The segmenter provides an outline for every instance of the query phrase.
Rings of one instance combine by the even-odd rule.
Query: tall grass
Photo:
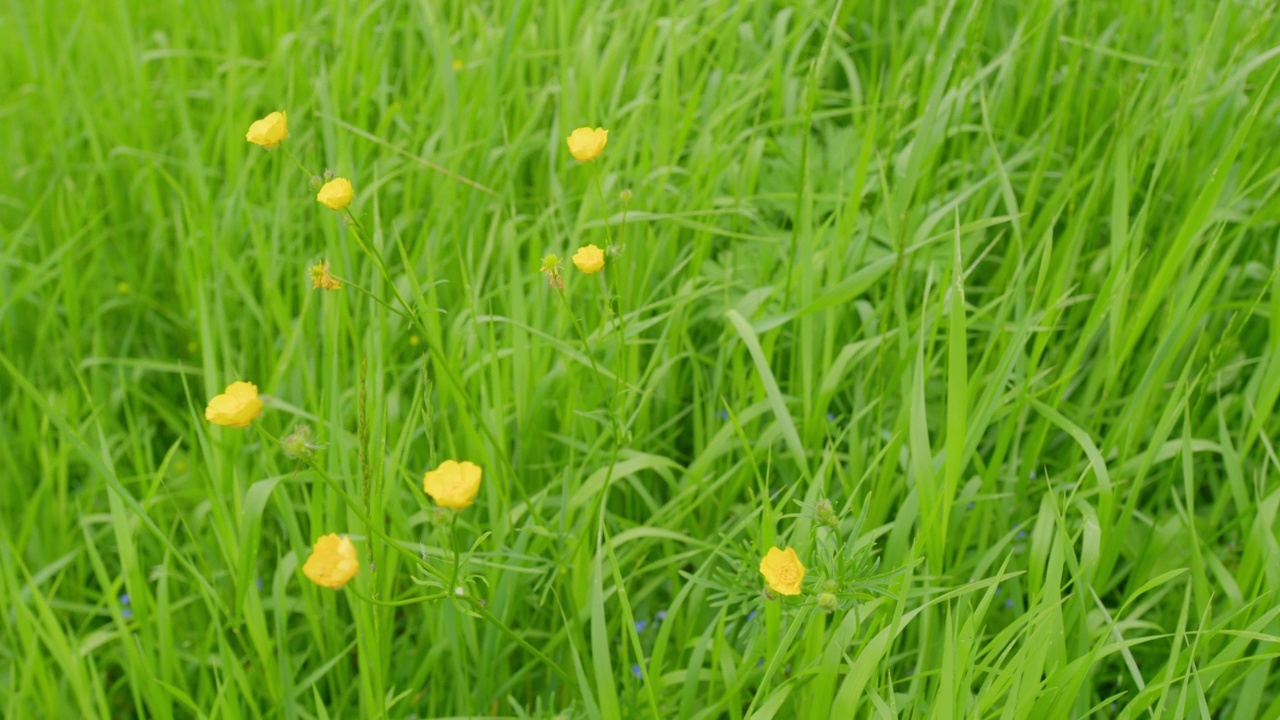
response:
[[[0,713],[7,717],[300,718],[388,717],[795,718],[1280,717],[1280,544],[1277,540],[1280,367],[1280,92],[1280,28],[1273,3],[840,0],[835,2],[286,2],[5,0],[0,10],[0,433]],[[322,208],[289,157],[244,142],[249,122],[277,108],[290,111],[290,149],[306,167],[351,178],[365,249],[339,215]],[[455,516],[437,511],[422,491],[422,473],[447,458],[472,459],[486,470],[477,504]],[[300,572],[314,539],[332,531],[356,538],[363,569],[345,590],[316,588]],[[246,432],[204,421],[206,400],[241,378],[268,394],[267,412]],[[771,598],[756,567],[773,545],[794,547],[809,569],[801,597]],[[540,257],[619,244],[601,276],[564,266],[565,301],[538,272]],[[607,151],[591,165],[572,161],[563,138],[583,124],[610,129]],[[286,458],[275,441],[305,422],[323,444],[312,466]],[[306,268],[326,257],[345,288],[311,290]],[[829,614],[816,601],[825,589],[839,601]]]

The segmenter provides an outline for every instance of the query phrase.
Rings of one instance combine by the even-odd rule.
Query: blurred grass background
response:
[[[795,2],[311,2],[4,0],[0,8],[0,468],[0,704],[6,717],[305,718],[380,717],[943,718],[1280,717],[1276,433],[1280,382],[1279,27],[1272,2],[989,0]],[[377,536],[381,532],[447,571],[455,535],[422,493],[422,473],[450,456],[482,464],[486,482],[455,530],[467,561],[466,600],[375,606],[424,594],[421,571]],[[348,177],[383,273],[285,156],[244,142],[249,122],[279,108],[290,112],[290,148],[307,167]],[[358,539],[362,574],[338,594],[312,586],[299,570],[317,536],[334,531]],[[622,229],[622,249],[599,279],[566,269],[566,294],[586,333],[585,344],[538,265]],[[202,419],[206,400],[241,378],[271,397],[255,431],[215,428]],[[757,559],[773,544],[794,546],[810,569],[806,595],[786,602],[763,597]],[[312,471],[284,457],[272,440],[307,422],[324,446]],[[574,163],[563,138],[583,124],[609,128],[609,147],[595,164]],[[306,268],[326,257],[349,286],[334,294],[311,289]],[[601,283],[626,322],[620,344],[601,302]],[[840,604],[828,615],[813,598],[830,581]],[[834,530],[816,518],[823,498],[841,514]],[[341,482],[374,529],[319,474]],[[616,443],[609,407],[626,427]]]

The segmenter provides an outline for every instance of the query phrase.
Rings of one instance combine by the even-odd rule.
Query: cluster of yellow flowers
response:
[[[608,131],[602,128],[581,127],[574,130],[566,139],[571,155],[578,161],[584,163],[593,161],[602,154],[608,141]],[[572,257],[573,264],[584,274],[594,274],[602,270],[605,264],[605,258],[603,250],[592,243],[580,248]]]
[[[329,533],[318,538],[303,568],[304,575],[317,585],[336,590],[342,588],[358,573],[360,566],[357,549],[349,537]],[[479,491],[483,469],[469,461],[458,462],[450,459],[424,474],[423,489],[439,507],[462,510],[472,505]],[[262,414],[264,406],[256,384],[237,380],[209,401],[205,411],[206,420],[227,427],[246,428]],[[289,135],[286,112],[278,111],[252,123],[246,135],[246,141],[270,149],[279,146]],[[316,197],[317,201],[335,211],[345,211],[354,198],[354,189],[348,178],[334,177],[323,183]],[[313,287],[334,290],[341,288],[340,282],[329,273],[329,261],[325,260],[311,268]]]
[[[318,538],[301,570],[316,585],[336,590],[342,588],[359,572],[360,564],[356,547],[349,537],[329,533]],[[448,459],[423,475],[423,489],[436,505],[458,511],[471,507],[480,487],[483,470],[473,462]],[[209,401],[204,416],[213,424],[244,429],[262,414],[264,405],[253,382],[237,381]],[[759,569],[770,589],[778,594],[792,596],[801,594],[806,569],[792,547],[781,550],[773,546],[760,561]],[[252,123],[246,134],[247,141],[269,149],[277,147],[289,137],[287,114],[278,110]],[[593,161],[602,154],[608,141],[608,131],[602,128],[580,127],[566,137],[570,153],[581,164]],[[331,177],[326,174],[325,181],[313,180],[319,186],[316,201],[335,211],[345,212],[354,198],[354,187],[346,177]],[[574,265],[585,274],[596,274],[605,267],[605,252],[593,243],[579,248],[572,258]],[[331,275],[328,259],[310,268],[313,287],[332,291],[341,288],[339,280]],[[563,289],[560,258],[552,253],[543,259],[541,271],[547,276],[553,288]],[[623,198],[629,200],[630,192],[624,191]]]
[[[247,141],[268,149],[274,149],[289,137],[287,113],[283,111],[275,111],[252,123],[245,136]],[[320,178],[313,180],[319,187],[316,197],[316,201],[337,212],[342,212],[350,205],[354,198],[354,187],[346,177],[329,177],[326,172],[326,180],[322,182]],[[326,290],[336,290],[341,288],[341,283],[329,273],[329,261],[325,260],[310,269],[314,287]]]
[[[455,510],[462,510],[472,505],[481,485],[482,469],[470,461],[459,462],[449,459],[424,474],[423,483],[424,491],[438,506]],[[303,567],[304,574],[317,585],[338,590],[356,575],[360,567],[356,548],[349,538],[330,533],[321,537],[315,542],[312,553]],[[237,380],[209,401],[205,413],[206,419],[215,424],[228,427],[245,428],[261,415],[264,405],[255,384]]]

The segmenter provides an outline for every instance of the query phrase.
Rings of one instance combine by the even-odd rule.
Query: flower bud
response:
[[[815,516],[819,522],[833,529],[838,529],[839,521],[832,503],[829,499],[824,498],[818,502],[815,511]]]
[[[838,599],[834,594],[827,592],[818,594],[816,601],[819,607],[824,611],[828,613],[834,612],[838,605]]]
[[[292,459],[305,459],[311,457],[318,447],[311,442],[312,430],[308,425],[297,425],[293,433],[281,439],[282,449],[285,455]]]
[[[839,585],[837,581],[829,579],[822,584],[822,592],[827,593],[834,593],[838,591]]]
[[[625,203],[630,201],[633,196],[632,189],[628,188],[621,191],[619,195],[620,200]]]

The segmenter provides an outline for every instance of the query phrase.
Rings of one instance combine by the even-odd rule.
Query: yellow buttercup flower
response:
[[[351,202],[354,196],[354,189],[347,178],[337,177],[325,183],[320,189],[317,195],[317,201],[335,211],[339,211],[347,207]]]
[[[789,546],[784,550],[780,550],[776,547],[770,548],[768,552],[762,559],[760,563],[760,571],[764,576],[770,588],[782,595],[799,595],[801,591],[801,586],[806,570],[793,549]]]
[[[482,469],[470,461],[457,462],[453,460],[446,460],[435,469],[424,473],[424,492],[430,496],[437,505],[458,510],[464,509],[472,505],[481,483]]]
[[[356,548],[349,538],[333,533],[319,537],[315,544],[312,553],[303,566],[303,572],[315,584],[337,590],[341,588],[356,575],[360,567]]]
[[[588,162],[594,160],[603,152],[608,140],[608,131],[602,128],[581,127],[574,130],[567,140],[570,152],[574,158],[580,162]]]
[[[592,243],[579,249],[572,258],[572,260],[578,269],[587,274],[593,274],[600,271],[605,266],[605,259],[603,251]]]
[[[252,123],[246,135],[248,141],[266,148],[273,148],[289,137],[286,113],[282,111],[276,111],[269,114],[265,117]]]
[[[209,401],[205,414],[206,419],[218,425],[241,428],[246,427],[262,413],[263,405],[258,396],[258,389],[254,383],[239,381],[227,386],[226,390]]]
[[[451,66],[454,71],[461,71],[464,67],[464,62],[460,59],[454,59]]]

